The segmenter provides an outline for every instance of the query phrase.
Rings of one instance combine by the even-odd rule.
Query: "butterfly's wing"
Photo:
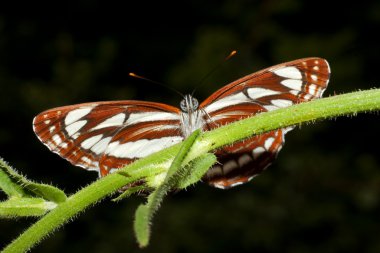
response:
[[[110,102],[87,103],[75,105],[60,107],[45,111],[36,116],[33,122],[34,131],[40,140],[51,150],[75,165],[90,170],[96,170],[103,176],[107,174],[113,169],[117,169],[135,160],[182,141],[180,126],[179,109],[168,105],[150,102],[134,101],[114,101]]]
[[[200,107],[205,113],[206,124],[205,129],[209,130],[261,112],[274,110],[321,97],[328,84],[330,73],[330,69],[326,60],[319,58],[305,58],[277,65],[244,77],[218,90],[202,103]],[[228,188],[248,181],[267,167],[275,158],[284,143],[284,134],[293,128],[286,128],[273,131],[256,136],[223,148],[217,152],[219,164],[209,170],[205,178],[211,185],[221,188]]]

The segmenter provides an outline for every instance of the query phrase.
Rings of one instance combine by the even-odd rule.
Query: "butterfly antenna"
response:
[[[205,75],[204,76],[200,81],[197,86],[196,86],[191,94],[193,95],[198,87],[203,84],[206,79],[210,76],[217,70],[219,69],[222,64],[223,64],[235,55],[237,54],[237,51],[235,50],[233,50],[228,56],[223,59],[224,60],[220,62],[216,65]]]
[[[138,75],[132,72],[130,72],[129,75],[130,76],[134,78],[135,78],[147,81],[148,82],[156,84],[164,87],[172,91],[173,91],[178,94],[182,97],[184,97],[184,95],[178,91],[160,82],[155,81],[151,79],[147,78],[143,76]]]

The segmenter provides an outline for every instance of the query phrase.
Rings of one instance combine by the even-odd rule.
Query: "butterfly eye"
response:
[[[187,108],[185,99],[183,99],[180,103],[180,108],[182,112],[186,112],[186,110]]]
[[[183,112],[187,113],[195,111],[198,109],[199,104],[198,100],[190,95],[186,95],[182,101],[180,103],[180,107],[182,111]]]
[[[199,103],[197,99],[193,97],[191,97],[192,101],[191,99],[192,103],[192,110],[194,111],[198,109]]]

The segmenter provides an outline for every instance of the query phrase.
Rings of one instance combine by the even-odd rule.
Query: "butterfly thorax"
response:
[[[203,114],[204,114],[202,110],[199,110],[199,103],[197,99],[192,96],[193,95],[187,94],[189,95],[185,95],[183,100],[182,100],[180,104],[181,114],[181,130],[182,134],[185,138],[189,136],[192,132],[203,127],[204,123]]]

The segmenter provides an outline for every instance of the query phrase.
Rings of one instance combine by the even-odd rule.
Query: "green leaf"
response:
[[[187,165],[186,166],[190,168],[187,170],[188,174],[181,177],[180,177],[178,182],[177,183],[177,188],[179,189],[183,189],[201,180],[204,174],[208,171],[211,166],[217,162],[217,159],[215,155],[210,153],[206,153],[197,158],[193,160]]]
[[[17,217],[40,216],[44,215],[47,212],[55,208],[57,205],[56,203],[47,201],[41,198],[23,198],[13,197],[6,201],[0,203],[0,217],[11,218]]]
[[[66,201],[67,197],[65,193],[61,190],[53,186],[45,184],[30,182],[32,181],[26,181],[24,187],[35,195],[41,197],[46,200],[51,201],[58,203],[62,203],[62,202]]]
[[[29,195],[24,191],[23,187],[19,184],[15,178],[11,176],[12,174],[12,170],[10,166],[2,159],[0,157],[0,189],[4,191],[8,196],[9,197],[21,197]]]
[[[36,183],[27,179],[18,173],[2,159],[0,159],[0,188],[10,197],[40,197],[46,200],[55,202],[60,203],[66,201],[67,197],[63,191],[53,186],[45,184],[40,183]]]
[[[135,217],[134,226],[135,235],[140,246],[140,247],[144,247],[148,245],[150,236],[150,229],[149,222],[150,224],[149,217],[149,209],[147,205],[140,205],[137,209],[135,213]]]
[[[216,156],[210,153],[206,153],[183,167],[177,167],[177,170],[172,172],[171,176],[167,177],[163,184],[150,194],[145,205],[140,205],[136,211],[135,216],[134,228],[136,237],[140,247],[146,247],[149,243],[151,231],[151,221],[155,212],[157,211],[161,204],[165,195],[173,189],[182,189],[199,181],[207,171],[216,161]],[[173,162],[173,166],[177,166],[179,164]],[[185,157],[180,158],[184,159]]]
[[[176,186],[178,181],[181,177],[181,174],[187,174],[189,173],[190,167],[182,167],[182,163],[189,151],[192,147],[195,141],[200,134],[200,130],[196,130],[183,142],[179,151],[171,164],[163,183],[154,191],[149,195],[147,203],[144,205],[140,205],[136,211],[135,218],[134,228],[136,237],[140,247],[144,247],[148,245],[150,237],[150,230],[151,220],[154,214],[158,209],[161,204],[165,195]]]
[[[141,191],[146,191],[147,189],[148,188],[144,185],[138,185],[140,186],[136,186],[129,188],[123,192],[117,197],[113,199],[112,200],[112,201],[117,202],[132,195],[132,194],[137,193]]]

